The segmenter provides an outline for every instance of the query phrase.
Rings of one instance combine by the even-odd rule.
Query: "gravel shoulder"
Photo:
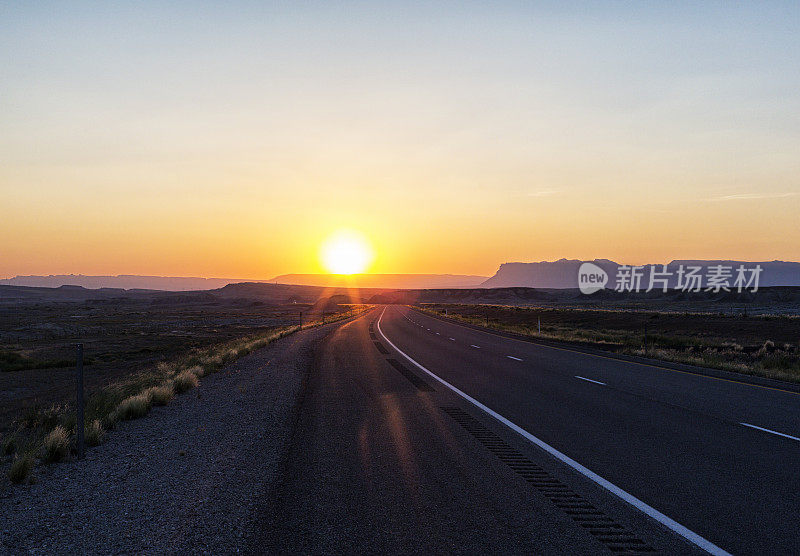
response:
[[[147,418],[120,424],[102,446],[88,450],[86,460],[36,468],[37,483],[0,492],[0,554],[53,553],[238,552],[244,548],[247,534],[253,527],[256,503],[267,495],[280,473],[295,421],[296,407],[307,371],[312,365],[317,344],[341,322],[287,336],[207,377],[196,390],[178,397],[166,407],[154,408]]]

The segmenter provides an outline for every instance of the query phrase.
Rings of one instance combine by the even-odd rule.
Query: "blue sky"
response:
[[[503,261],[606,257],[633,263],[685,258],[800,258],[800,233],[795,225],[800,196],[800,5],[786,2],[436,3],[130,3],[23,3],[0,6],[0,184],[12,215],[0,225],[0,234],[21,239],[5,247],[0,273],[51,272],[125,272],[263,276],[318,268],[309,255],[326,236],[344,227],[360,230],[376,245],[376,272],[490,272]],[[88,214],[79,228],[70,217],[83,208]],[[481,230],[463,255],[464,237]]]

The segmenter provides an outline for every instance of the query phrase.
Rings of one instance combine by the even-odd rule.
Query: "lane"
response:
[[[457,333],[464,342],[489,344],[486,348],[501,357],[508,354],[535,359],[538,367],[552,373],[581,374],[581,370],[591,369],[591,377],[628,393],[649,397],[665,403],[682,406],[689,410],[712,413],[721,418],[737,422],[743,421],[794,436],[800,435],[800,393],[764,387],[632,362],[512,339],[451,324],[412,310],[415,319],[425,322],[426,326],[447,328],[451,337]]]
[[[518,342],[447,323],[404,308],[389,307],[381,323],[385,335],[424,366],[588,468],[723,548],[736,552],[757,552],[766,548],[795,554],[800,548],[793,517],[800,509],[800,481],[794,468],[800,452],[796,441],[742,425],[745,414],[751,423],[771,422],[777,431],[793,431],[798,419],[797,395],[721,381],[589,357],[584,354]],[[426,328],[457,338],[454,342],[443,342]],[[508,361],[507,354],[513,352],[525,362]],[[578,379],[575,375],[606,383],[601,385]]]
[[[324,341],[307,381],[292,444],[279,488],[269,494],[261,531],[253,541],[253,553],[328,553],[597,554],[618,543],[621,531],[634,531],[644,546],[652,546],[660,551],[691,553],[693,548],[605,499],[601,492],[588,491],[579,499],[555,506],[551,489],[560,488],[558,469],[551,476],[546,468],[551,462],[540,453],[503,441],[459,409],[460,400],[444,388],[432,386],[398,363],[397,353],[383,354],[375,344],[374,313],[341,326]],[[517,469],[535,469],[539,464],[533,480],[544,484],[536,491]],[[441,342],[453,344],[448,338],[420,330]]]

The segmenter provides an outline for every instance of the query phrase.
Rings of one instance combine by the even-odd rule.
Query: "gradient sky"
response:
[[[136,2],[71,3],[5,2],[0,5],[0,276],[60,273],[109,274],[121,273],[264,278],[287,272],[321,272],[317,251],[324,239],[342,227],[363,232],[377,251],[373,272],[438,272],[492,274],[501,262],[604,257],[631,264],[663,262],[676,258],[800,259],[800,3],[791,2],[434,3],[228,2],[224,3]]]

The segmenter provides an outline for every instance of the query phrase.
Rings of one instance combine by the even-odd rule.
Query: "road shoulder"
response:
[[[279,472],[292,430],[294,412],[305,373],[313,361],[315,346],[342,322],[292,334],[227,366],[224,370],[204,378],[199,387],[162,408],[155,408],[147,418],[120,424],[104,445],[88,451],[86,459],[42,468],[35,484],[22,486],[2,494],[0,501],[0,553],[21,554],[34,550],[49,553],[90,553],[187,552],[191,551],[232,552],[240,550],[253,513],[254,500],[270,489]]]

